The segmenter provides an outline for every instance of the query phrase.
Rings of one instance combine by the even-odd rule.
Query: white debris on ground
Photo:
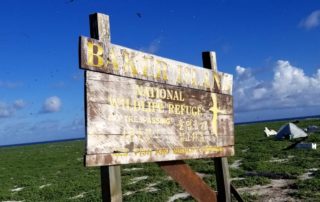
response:
[[[208,174],[196,172],[196,176],[197,175],[202,179],[206,177],[208,177],[212,175]]]
[[[143,170],[143,168],[138,168],[135,167],[131,168],[126,168],[122,170],[124,171],[134,171]]]
[[[290,202],[292,201],[299,202],[299,200],[295,199],[290,196],[290,194],[296,192],[295,190],[290,189],[290,185],[294,184],[294,180],[280,179],[272,179],[270,184],[264,185],[256,185],[252,187],[247,187],[237,188],[237,191],[241,193],[249,193],[252,195],[256,195],[259,199],[259,201],[266,202],[276,201],[279,202]]]
[[[25,202],[23,201],[0,201],[3,202]]]
[[[318,169],[316,168],[310,168],[312,169],[308,169],[306,173],[304,173],[298,177],[298,179],[303,180],[311,179],[314,177],[312,176],[314,172],[318,171]]]
[[[73,199],[77,199],[84,198],[84,196],[86,193],[87,192],[83,192],[75,196],[68,198],[72,200]]]
[[[51,184],[47,184],[39,186],[39,189],[43,189],[43,188],[51,186]]]
[[[247,148],[242,150],[241,151],[241,152],[245,153],[250,150],[248,149],[250,148]]]
[[[154,183],[148,184],[148,186],[147,187],[140,190],[140,191],[151,192],[155,192],[160,190],[154,187],[160,183],[161,182],[156,182]]]
[[[122,195],[127,196],[134,194],[138,192],[154,192],[159,191],[159,189],[154,187],[159,184],[160,184],[160,182],[156,182],[154,183],[148,184],[147,187],[141,189],[136,191],[130,191],[126,192]],[[178,193],[180,194],[176,194],[169,199],[168,201],[175,201],[173,200],[186,198],[190,195],[187,193]],[[134,184],[142,180],[144,180],[148,178],[148,176],[140,176],[142,177],[137,177],[130,180],[132,181],[128,184]],[[210,176],[210,174],[200,173],[196,172],[196,173],[201,179],[206,177]],[[164,180],[171,180],[173,179],[169,176]],[[186,196],[184,195],[187,194]]]
[[[142,176],[140,177],[136,177],[130,180],[131,182],[127,184],[131,185],[129,184],[134,184],[140,181],[145,180],[149,177],[147,176]]]
[[[130,191],[128,191],[124,193],[123,196],[128,196],[136,193],[137,192]]]
[[[185,199],[189,197],[191,195],[189,193],[185,192],[181,193],[178,193],[170,197],[167,202],[173,202],[178,199]]]
[[[174,179],[170,176],[167,176],[165,179],[165,180],[172,181]]]
[[[23,187],[18,187],[10,190],[12,191],[10,192],[18,192],[23,190],[25,188]]]
[[[229,164],[229,168],[235,169],[239,169],[241,164],[242,164],[241,161],[242,163],[242,159],[237,159],[239,160],[235,160],[230,166]]]
[[[302,143],[302,142],[298,144],[294,147],[300,149],[311,149],[316,150],[317,146],[317,144],[315,143]]]
[[[295,157],[296,156],[290,155],[288,155],[287,158],[282,159],[273,157],[267,162],[276,163],[285,163],[289,161],[291,159]]]
[[[269,129],[266,127],[265,126],[264,132],[267,137],[274,136],[277,134],[277,131],[273,130],[274,129]]]
[[[244,180],[246,178],[242,177],[237,177],[235,178],[231,178],[231,182],[232,181]]]
[[[129,191],[123,194],[124,196],[128,196],[134,194],[138,192],[143,192],[141,191],[146,192],[155,192],[160,190],[154,187],[160,183],[161,182],[156,182],[154,183],[148,184],[147,187],[141,189],[136,191]]]
[[[289,159],[281,159],[272,157],[271,160],[267,161],[270,162],[275,162],[280,163],[284,163],[289,161]]]

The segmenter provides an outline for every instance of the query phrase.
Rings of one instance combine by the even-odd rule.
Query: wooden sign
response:
[[[232,86],[232,75],[219,72],[172,60],[111,44],[107,41],[101,41],[84,37],[80,37],[80,65],[86,72],[86,125],[87,131],[86,166],[97,166],[149,162],[168,161],[172,160],[230,156],[234,154],[234,132]]]

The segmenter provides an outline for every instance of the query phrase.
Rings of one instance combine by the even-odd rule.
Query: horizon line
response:
[[[0,148],[7,147],[24,146],[42,144],[47,144],[52,143],[65,142],[81,140],[85,140],[85,137],[80,137],[76,138],[72,138],[53,140],[44,141],[34,142],[30,142],[14,144],[0,145]],[[281,118],[276,119],[260,120],[256,121],[238,122],[234,123],[234,125],[244,125],[249,124],[262,123],[267,122],[265,123],[281,121],[296,120],[300,120],[312,118],[320,118],[320,115],[312,115],[310,116],[293,117]]]

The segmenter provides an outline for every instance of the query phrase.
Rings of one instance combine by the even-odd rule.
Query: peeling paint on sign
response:
[[[234,132],[232,82],[232,75],[141,52],[106,42],[84,37],[80,37],[80,65],[86,72],[85,86],[86,90],[86,166],[96,166],[151,162],[201,158],[222,157],[234,155]]]

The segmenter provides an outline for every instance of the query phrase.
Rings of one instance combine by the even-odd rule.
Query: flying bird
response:
[[[142,14],[139,12],[137,12],[136,15],[140,18],[142,18]]]

